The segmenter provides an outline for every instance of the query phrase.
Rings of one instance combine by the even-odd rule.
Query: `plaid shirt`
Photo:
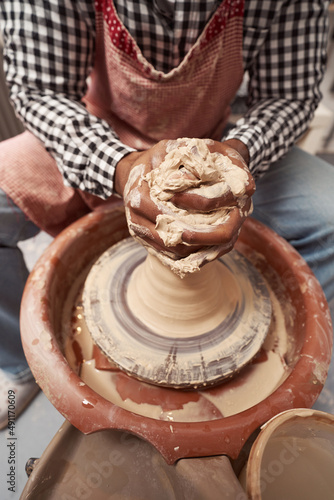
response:
[[[116,165],[132,149],[124,145],[105,122],[89,114],[81,102],[86,90],[86,81],[93,65],[95,37],[95,9],[93,0],[0,0],[0,22],[4,40],[4,64],[12,102],[26,127],[38,137],[55,159],[67,185],[107,198],[113,193],[113,178]],[[270,163],[279,159],[306,129],[321,98],[319,87],[323,75],[326,57],[328,0],[245,0],[243,47],[244,68],[249,77],[248,110],[224,139],[237,137],[248,146],[250,154],[250,168],[255,177],[265,172]],[[158,69],[166,72],[177,66],[201,32],[220,2],[215,0],[114,0],[118,15],[141,49],[145,57]]]

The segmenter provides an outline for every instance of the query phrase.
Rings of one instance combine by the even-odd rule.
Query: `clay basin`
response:
[[[83,433],[88,434],[105,429],[119,429],[129,431],[151,442],[170,464],[181,458],[225,454],[236,459],[246,441],[257,428],[282,411],[302,407],[310,408],[316,400],[324,384],[331,356],[332,342],[332,328],[328,307],[321,287],[304,261],[290,245],[262,224],[250,218],[245,222],[236,247],[263,275],[281,303],[286,316],[285,323],[288,339],[288,349],[284,360],[289,368],[286,376],[268,396],[242,411],[223,417],[202,421],[168,421],[141,415],[112,403],[85,383],[66,358],[64,344],[68,335],[62,328],[62,312],[74,282],[78,276],[87,274],[94,261],[110,246],[128,236],[127,228],[122,202],[117,202],[108,207],[85,216],[70,226],[59,235],[41,257],[29,277],[23,296],[21,312],[21,327],[23,347],[29,364],[37,382],[50,401],[67,420]],[[224,390],[229,390],[229,384],[235,384],[235,380],[225,382]]]

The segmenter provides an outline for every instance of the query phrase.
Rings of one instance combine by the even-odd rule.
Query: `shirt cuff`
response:
[[[69,186],[78,188],[83,191],[93,194],[103,199],[107,199],[111,196],[117,194],[114,188],[114,177],[117,164],[128,154],[137,150],[125,145],[120,141],[116,139],[109,142],[97,141],[96,148],[87,155],[86,165],[84,169],[77,171],[73,169],[67,169],[64,173],[64,183]]]
[[[244,143],[248,147],[250,161],[248,166],[250,171],[255,178],[258,177],[267,170],[269,166],[269,162],[265,160],[266,149],[265,144],[265,137],[263,133],[263,129],[259,126],[251,126],[248,124],[244,124],[238,125],[238,121],[236,125],[222,140],[237,139]]]

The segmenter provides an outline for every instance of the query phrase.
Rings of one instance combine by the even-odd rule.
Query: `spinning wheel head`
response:
[[[92,267],[84,285],[83,298],[85,319],[93,339],[107,357],[127,373],[141,380],[158,385],[176,388],[198,388],[215,384],[232,375],[252,359],[259,350],[267,334],[271,320],[271,303],[265,281],[261,275],[245,257],[234,251],[204,267],[199,273],[183,280],[173,274],[156,259],[149,257],[143,247],[130,238],[122,241],[105,252]],[[166,278],[173,280],[166,286]]]

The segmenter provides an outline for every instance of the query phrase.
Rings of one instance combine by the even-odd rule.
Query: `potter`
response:
[[[170,267],[180,275],[187,274],[192,267],[198,271],[208,260],[215,260],[220,256],[229,252],[236,242],[241,226],[251,210],[250,198],[253,188],[248,171],[248,183],[243,192],[243,186],[237,188],[233,194],[232,183],[228,189],[222,185],[213,194],[207,185],[199,195],[194,193],[198,186],[187,187],[187,192],[174,192],[172,204],[180,209],[188,211],[195,199],[200,199],[205,208],[199,208],[199,213],[210,213],[218,208],[216,202],[219,197],[219,208],[232,208],[220,219],[214,220],[210,228],[205,221],[203,231],[198,231],[199,221],[175,222],[167,207],[162,203],[167,200],[143,197],[143,186],[150,188],[148,174],[156,161],[155,154],[157,150],[165,145],[167,155],[174,156],[173,144],[169,142],[162,144],[158,142],[164,137],[171,138],[182,137],[184,133],[194,136],[215,138],[219,142],[227,139],[223,131],[228,120],[229,106],[241,82],[245,70],[251,79],[250,89],[251,107],[244,118],[236,127],[230,138],[230,143],[243,152],[244,158],[254,173],[263,173],[289,149],[297,137],[305,130],[320,97],[315,76],[307,78],[307,84],[303,87],[304,77],[297,86],[291,83],[291,75],[295,75],[295,61],[303,61],[302,52],[298,58],[292,48],[298,44],[291,43],[297,40],[295,33],[323,33],[319,19],[322,13],[318,4],[318,23],[312,22],[312,15],[307,16],[309,25],[303,25],[300,9],[288,10],[298,22],[298,30],[290,27],[289,23],[266,22],[266,17],[270,19],[287,19],[287,2],[276,2],[279,6],[272,17],[275,2],[268,6],[268,2],[258,2],[257,9],[252,3],[235,0],[221,2],[205,12],[204,7],[210,2],[203,2],[198,8],[202,15],[199,26],[187,26],[186,4],[184,7],[182,29],[180,37],[173,37],[172,50],[180,47],[173,45],[175,40],[188,40],[184,52],[177,54],[171,61],[163,60],[163,53],[169,53],[167,43],[163,45],[156,62],[149,59],[151,42],[154,38],[153,31],[159,32],[162,25],[156,24],[146,31],[145,12],[142,11],[142,26],[135,20],[129,19],[125,13],[121,16],[122,9],[120,4],[98,0],[95,4],[95,11],[86,12],[86,22],[83,12],[83,2],[66,2],[66,9],[50,9],[53,17],[58,10],[66,10],[61,21],[56,15],[56,22],[51,23],[45,8],[45,20],[41,9],[34,9],[34,14],[29,16],[30,1],[27,8],[21,3],[26,23],[22,23],[21,12],[19,16],[10,16],[13,22],[13,29],[7,29],[7,46],[13,48],[7,59],[14,89],[12,96],[22,117],[25,117],[28,127],[39,139],[44,149],[52,153],[70,189],[77,189],[106,198],[116,191],[121,196],[125,194],[124,198],[130,229],[136,237],[140,239],[167,262],[170,258]],[[196,422],[192,425],[179,426],[175,423],[169,425],[169,432],[166,425],[160,428],[168,431],[170,448],[166,450],[159,441],[163,433],[158,431],[157,420],[141,418],[136,414],[117,405],[108,405],[108,401],[92,390],[86,384],[85,365],[90,364],[81,359],[81,378],[66,365],[64,369],[66,382],[73,393],[73,399],[79,396],[79,403],[68,412],[69,399],[72,401],[57,379],[58,391],[56,395],[60,406],[67,418],[78,417],[87,431],[102,429],[109,424],[128,429],[132,432],[137,432],[148,440],[151,433],[152,442],[166,455],[168,460],[179,458],[176,454],[187,454],[200,453],[204,455],[227,452],[222,446],[221,435],[226,443],[233,442],[240,451],[240,446],[259,423],[250,407],[240,412],[239,428],[237,433],[225,435],[220,431],[225,419],[221,413],[215,412],[216,420],[201,427],[202,421]],[[322,320],[313,331],[321,337],[318,344],[313,344],[311,335],[307,336],[309,329],[304,326],[314,320],[318,312],[307,308],[307,302],[298,297],[293,303],[295,330],[290,323],[285,325],[291,341],[290,346],[291,350],[283,352],[283,360],[276,356],[280,362],[288,364],[291,371],[284,380],[279,379],[275,388],[266,396],[265,404],[261,406],[262,400],[258,404],[257,413],[264,419],[268,418],[272,412],[288,403],[294,405],[299,403],[312,404],[313,399],[323,382],[327,367],[327,360],[324,354],[325,341],[321,335]],[[60,366],[64,360],[58,351],[63,332],[59,324],[59,311],[50,310],[54,303],[48,297],[43,304],[47,303],[48,310],[44,311],[43,321],[46,317],[55,329],[54,338],[49,336],[48,323],[36,325],[35,337],[25,343],[28,351],[38,345],[46,359],[50,353]],[[303,64],[299,63],[297,75],[310,75],[316,67],[317,80],[321,79],[321,45],[319,40],[314,45],[307,43],[298,45],[308,47]],[[60,74],[54,87],[51,81],[55,73],[51,57],[49,71],[34,58],[37,53],[43,53],[48,57],[52,45],[57,47],[57,64]],[[18,39],[25,47],[32,47],[30,58],[24,58],[26,71],[16,71],[16,61],[19,62]],[[53,380],[48,372],[43,372],[38,366],[36,376],[46,387],[46,391],[51,398],[54,394]],[[59,290],[57,276],[50,292],[58,309],[66,303],[65,292]],[[37,13],[46,22],[49,31],[47,39],[32,36],[34,28],[40,32]],[[45,168],[45,163],[39,158],[42,169],[37,171],[48,175],[35,175],[37,179],[43,179],[48,188],[50,172],[54,172],[55,161],[51,162],[51,168]],[[298,390],[301,386],[301,395],[296,391],[291,399],[293,383],[284,385],[288,379],[293,381],[293,375],[301,372],[306,376],[302,383],[299,377]],[[47,193],[55,189],[48,191],[36,188],[38,192],[46,194],[42,204],[53,215],[57,214],[51,208],[59,206],[49,201]],[[278,80],[274,64],[277,53],[282,54],[285,64],[279,66],[284,78]],[[68,44],[66,35],[74,19],[76,19],[76,42]],[[16,175],[21,182],[16,194],[33,192],[30,186],[26,186],[18,167]],[[194,438],[195,446],[185,440],[197,429],[199,437],[205,429],[205,440],[200,443]],[[126,391],[131,385],[118,383],[117,392],[123,401],[127,400]],[[263,353],[264,357],[255,359],[258,365],[263,367],[266,359],[271,359],[273,354],[278,355],[274,350]],[[25,26],[30,26],[30,42],[40,40],[42,51],[36,50],[36,45],[22,42],[25,36],[29,39],[29,29]],[[285,43],[278,45],[276,33],[277,28],[286,34]],[[82,106],[83,93],[87,88],[84,84],[91,70],[88,93],[85,97],[85,106]],[[198,382],[212,383],[205,378],[206,366],[203,372],[197,371]],[[248,311],[257,308],[242,308],[244,301],[240,300],[236,304],[233,312],[243,309]],[[209,327],[204,318],[204,329],[193,342],[198,341],[200,336],[205,337]],[[35,197],[28,198],[27,203],[23,203],[22,210],[34,205]],[[60,273],[65,260],[54,255]],[[187,169],[182,175],[184,180],[193,178],[193,173]],[[186,340],[184,332],[180,328],[177,343]],[[38,151],[34,139],[28,136],[32,147],[29,151]],[[169,361],[175,365],[175,350],[170,350]],[[88,257],[82,263],[82,269],[94,263]],[[68,83],[77,91],[64,93]],[[217,319],[216,329],[225,321],[225,317]],[[78,55],[77,63],[69,68],[68,61],[76,60],[75,55]],[[311,355],[302,342],[312,344]],[[167,335],[160,335],[161,343],[167,344]],[[268,324],[268,329],[274,325],[277,315],[273,314],[272,323]],[[148,311],[147,323],[152,323],[152,313]],[[254,12],[258,13],[260,4],[264,5],[260,15],[254,16]],[[110,334],[105,328],[100,332],[102,337]],[[104,349],[111,359],[114,354],[112,350]],[[253,25],[267,35],[262,38]],[[16,165],[10,158],[4,170],[8,170],[7,165]],[[230,192],[233,199],[231,204],[226,203]],[[245,348],[249,346],[243,336],[244,330],[241,336]],[[52,116],[56,118],[45,123],[45,117]],[[272,182],[272,194],[279,182]],[[55,105],[60,96],[62,100],[62,106]],[[237,371],[242,367],[237,363],[232,369]],[[249,364],[247,373],[256,372]],[[66,68],[70,69],[71,79],[67,78]],[[95,256],[96,257],[105,250],[100,247]],[[209,413],[213,407],[206,403],[206,409]],[[261,281],[261,290],[270,288],[272,283],[266,288]],[[297,366],[300,360],[303,367],[299,372]],[[298,96],[292,92],[292,88],[298,88]],[[325,221],[324,217],[317,216],[316,221]],[[295,228],[290,241],[298,234]],[[143,361],[141,353],[138,357],[138,364]],[[311,390],[309,384],[317,385],[316,389]],[[212,146],[218,149],[218,145],[209,143],[208,148]],[[188,259],[187,266],[182,263],[182,259]],[[277,271],[280,276],[281,269],[279,261]],[[140,8],[145,7],[145,2],[139,2]],[[48,106],[53,115],[44,111]],[[55,373],[53,364],[50,370],[51,375]],[[39,74],[38,68],[43,66],[43,73]],[[268,319],[268,307],[263,316]],[[279,201],[277,196],[274,203],[279,207]],[[163,377],[163,381],[168,385],[169,379]],[[243,30],[243,16],[245,20],[245,34]],[[64,203],[65,212],[70,203]],[[149,223],[145,225],[144,217],[148,218]],[[133,180],[131,174],[131,168],[135,173]],[[298,222],[298,209],[297,214],[293,219]],[[145,344],[150,344],[143,334]],[[176,84],[180,92],[174,92]],[[132,147],[142,151],[133,152]],[[69,108],[72,116],[66,115]],[[130,305],[130,300],[125,302],[125,306]],[[140,321],[140,306],[137,320]],[[124,185],[130,178],[132,183]],[[46,82],[40,77],[46,75]],[[88,308],[85,300],[85,314]],[[144,208],[152,207],[153,212]],[[231,157],[238,155],[232,151]],[[161,328],[156,323],[153,328]],[[97,361],[93,358],[91,366]],[[29,172],[33,173],[33,164]],[[310,190],[305,192],[310,197]],[[298,203],[299,210],[303,203]],[[145,333],[145,326],[140,333]],[[296,249],[299,243],[295,240]],[[163,473],[164,469],[156,468]],[[249,294],[244,293],[242,299]],[[301,335],[297,327],[301,327]],[[172,417],[168,410],[168,418]],[[144,36],[140,37],[141,29]],[[69,223],[67,218],[63,223]],[[122,374],[117,374],[120,380]],[[91,479],[91,473],[86,478]],[[45,27],[44,21],[40,26]],[[15,196],[15,200],[21,197]]]

